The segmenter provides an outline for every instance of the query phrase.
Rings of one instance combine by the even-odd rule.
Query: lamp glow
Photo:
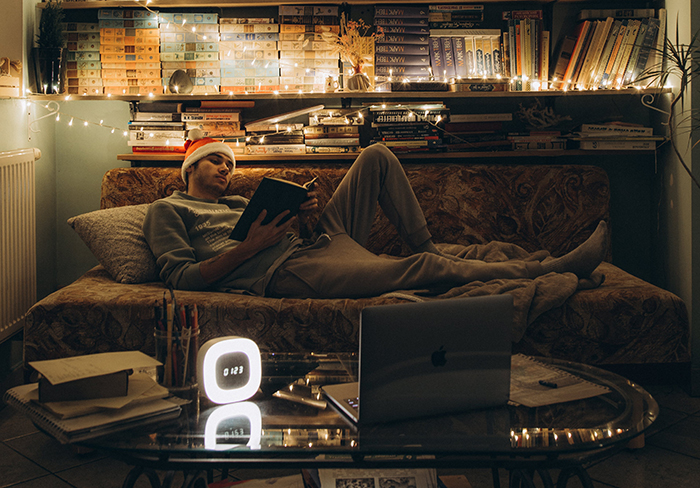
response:
[[[259,348],[252,340],[240,337],[230,336],[210,340],[201,347],[198,356],[197,376],[200,390],[214,403],[222,404],[242,401],[248,399],[256,393],[261,383],[262,375],[262,367]]]

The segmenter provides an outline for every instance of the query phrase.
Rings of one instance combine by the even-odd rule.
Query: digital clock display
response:
[[[217,359],[215,369],[217,376],[216,381],[220,388],[227,390],[241,388],[249,382],[250,376],[250,362],[248,356],[241,351],[234,352],[223,354]]]

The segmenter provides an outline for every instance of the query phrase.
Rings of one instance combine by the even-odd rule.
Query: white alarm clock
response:
[[[230,336],[210,340],[201,347],[198,353],[198,363],[197,374],[200,391],[205,394],[208,399],[215,403],[222,404],[243,401],[253,396],[259,389],[262,377],[262,366],[259,348],[252,340],[240,337]]]

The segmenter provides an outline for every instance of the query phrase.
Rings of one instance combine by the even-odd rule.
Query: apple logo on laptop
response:
[[[446,362],[446,351],[444,350],[444,346],[441,345],[439,349],[431,354],[431,361],[434,366],[439,367],[445,366]]]

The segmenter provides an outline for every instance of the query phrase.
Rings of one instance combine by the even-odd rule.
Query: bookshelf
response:
[[[455,107],[462,113],[476,108],[476,113],[487,112],[492,105],[502,111],[514,111],[522,104],[540,103],[561,113],[568,111],[590,114],[588,105],[603,105],[595,116],[599,121],[609,106],[639,104],[643,96],[660,97],[672,90],[663,88],[625,89],[504,91],[482,92],[454,91],[454,83],[449,91],[374,91],[362,92],[332,91],[327,92],[289,91],[202,94],[182,95],[152,93],[148,95],[114,94],[29,95],[30,99],[41,101],[70,101],[113,100],[127,102],[133,108],[148,102],[186,102],[192,100],[255,100],[255,110],[244,110],[242,123],[257,118],[258,112],[272,116],[276,110],[283,112],[292,108],[322,103],[327,107],[357,108],[364,103],[397,103],[441,100],[449,108]],[[272,17],[280,5],[341,6],[348,8],[352,18],[361,18],[372,24],[375,2],[356,0],[349,5],[345,2],[315,0],[304,2],[285,0],[275,2],[242,0],[144,0],[129,1],[95,0],[76,1],[64,0],[63,4],[69,22],[92,22],[97,17],[96,12],[102,9],[145,9],[162,12],[212,12],[222,17]],[[482,15],[484,28],[499,27],[505,32],[507,28],[498,10],[544,11],[544,29],[550,30],[552,35],[550,50],[553,59],[558,38],[570,30],[580,9],[601,7],[599,3],[573,0],[552,3],[546,0],[504,2],[492,0],[480,2],[488,13]],[[459,151],[449,152],[402,153],[401,158],[415,160],[427,156],[448,162],[471,161],[480,159],[497,160],[545,159],[552,162],[567,157],[591,155],[595,157],[618,154],[623,151],[542,150],[514,151]],[[354,159],[357,153],[270,156],[239,155],[240,162],[291,161],[345,161]],[[116,159],[137,164],[177,162],[183,159],[181,154],[152,154],[139,152],[131,154],[119,154]],[[394,1],[383,2],[380,6],[426,5],[431,2],[409,0],[401,3]],[[650,154],[654,151],[636,151],[635,154]],[[457,5],[465,3],[448,1],[443,3]],[[640,120],[638,116],[630,116],[633,122]],[[617,109],[617,116],[626,111]]]

